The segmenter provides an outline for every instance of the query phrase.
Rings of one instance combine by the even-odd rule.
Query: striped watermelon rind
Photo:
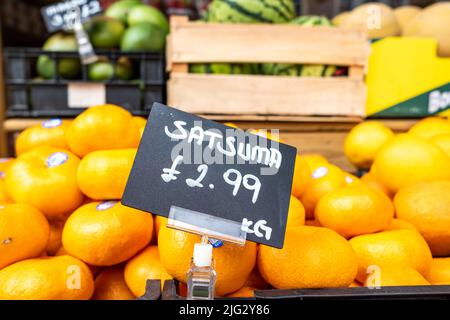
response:
[[[295,8],[292,0],[215,0],[209,5],[206,17],[208,22],[229,23],[286,23],[292,20],[295,16]]]
[[[337,69],[335,66],[331,66],[316,64],[292,64],[274,63],[269,64],[263,64],[262,67],[263,74],[270,75],[296,76],[307,77],[311,76],[316,77],[329,77],[334,75]],[[332,26],[332,24],[327,18],[322,16],[317,16],[308,15],[295,18],[289,23],[305,26]]]
[[[218,63],[208,63],[210,64],[202,63],[198,64],[191,64],[189,67],[189,73],[206,74],[257,74],[259,69],[257,64],[240,64]]]

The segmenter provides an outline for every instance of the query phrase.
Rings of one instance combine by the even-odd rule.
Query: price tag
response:
[[[266,139],[239,129],[235,129],[155,102],[152,108],[122,200],[124,205],[163,216],[168,217],[171,206],[175,206],[238,222],[247,234],[247,240],[279,248],[283,246],[296,152],[294,147]]]
[[[44,19],[46,27],[49,32],[53,32],[71,28],[74,20],[78,18],[75,15],[79,12],[81,23],[87,21],[91,17],[100,14],[102,11],[101,5],[99,0],[70,0],[61,2],[44,7],[40,10]]]
[[[106,103],[106,89],[104,84],[88,83],[68,83],[68,108],[86,108],[90,106],[97,105],[101,105]]]

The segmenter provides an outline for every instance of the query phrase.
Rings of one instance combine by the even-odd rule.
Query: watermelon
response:
[[[208,7],[206,14],[206,21],[210,22],[227,23],[287,23],[295,17],[295,8],[293,0],[213,0]]]
[[[326,77],[333,76],[336,71],[336,67],[317,64],[288,64],[277,63],[273,64],[263,64],[262,69],[264,74],[269,75],[299,76],[308,77],[306,76]],[[312,16],[301,16],[294,19],[289,23],[305,26],[332,26],[331,22],[325,17],[319,16]]]
[[[210,74],[253,74],[257,73],[257,65],[253,64],[239,64],[217,63],[212,63],[210,64],[191,64],[189,68],[189,73]]]
[[[290,23],[305,26],[332,26],[332,25],[331,21],[326,18],[327,17],[321,16],[306,15],[304,16],[300,16],[292,20]]]

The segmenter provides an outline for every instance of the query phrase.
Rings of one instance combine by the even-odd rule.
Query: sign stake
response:
[[[96,55],[93,47],[86,32],[83,27],[81,20],[81,12],[79,7],[74,7],[70,13],[70,18],[69,18],[66,26],[68,30],[74,30],[75,34],[77,40],[79,53],[82,64],[90,64],[98,61],[98,56]]]
[[[187,300],[210,300],[214,299],[216,276],[212,254],[213,248],[221,246],[223,241],[229,242],[235,245],[244,245],[246,240],[246,233],[242,225],[237,222],[183,208],[172,206],[169,213],[167,227],[186,232],[197,234],[201,236],[201,242],[195,244],[191,266],[187,273]]]

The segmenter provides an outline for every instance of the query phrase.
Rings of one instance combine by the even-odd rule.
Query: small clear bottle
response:
[[[202,243],[195,244],[194,249],[194,253],[190,268],[187,274],[187,300],[210,300],[214,299],[216,275],[213,265],[212,254],[212,245],[208,243],[207,238],[203,236]]]

